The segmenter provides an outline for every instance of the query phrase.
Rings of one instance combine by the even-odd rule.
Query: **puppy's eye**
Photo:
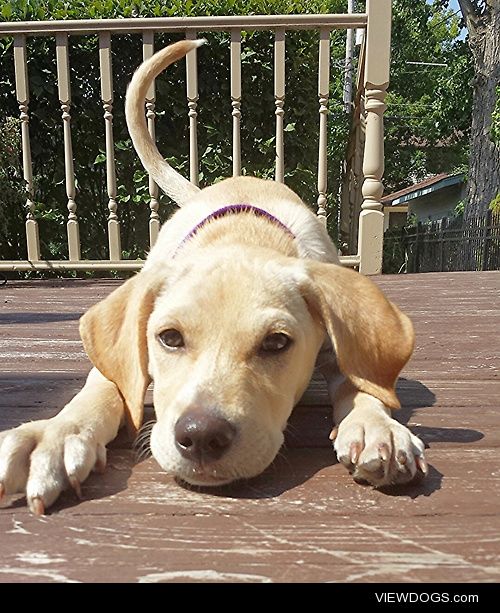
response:
[[[262,343],[261,347],[261,351],[265,353],[278,353],[283,351],[287,349],[290,345],[292,341],[290,337],[285,334],[281,333],[274,333],[267,336]]]
[[[161,332],[158,336],[160,343],[169,348],[179,348],[184,347],[184,340],[182,334],[178,330],[174,329],[168,329]]]

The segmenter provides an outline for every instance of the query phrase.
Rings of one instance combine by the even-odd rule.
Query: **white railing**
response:
[[[318,103],[319,107],[319,145],[317,179],[317,215],[326,224],[327,180],[327,131],[330,78],[330,31],[336,29],[366,28],[363,85],[365,146],[363,156],[363,201],[359,218],[358,249],[357,254],[341,257],[343,265],[359,268],[366,275],[380,272],[382,259],[383,217],[381,201],[383,186],[381,181],[384,167],[383,124],[384,100],[389,79],[391,0],[367,0],[367,13],[332,15],[271,15],[176,18],[14,22],[0,24],[0,36],[12,36],[14,40],[14,56],[17,100],[20,114],[24,180],[26,185],[26,227],[27,260],[0,261],[0,270],[133,270],[142,267],[142,260],[121,260],[120,226],[117,199],[113,130],[113,83],[111,59],[112,34],[142,33],[144,59],[154,53],[154,34],[162,32],[184,32],[187,38],[195,38],[199,32],[230,31],[230,101],[233,126],[233,177],[241,174],[240,111],[242,97],[241,76],[241,30],[270,30],[274,32],[274,87],[276,134],[275,181],[284,181],[285,34],[287,30],[310,29],[319,31]],[[109,260],[81,260],[77,197],[73,164],[71,121],[71,95],[68,44],[68,36],[97,33],[99,40],[101,95],[104,115],[107,191]],[[41,260],[38,222],[35,214],[34,193],[29,126],[29,85],[27,71],[27,36],[55,36],[59,104],[63,126],[67,215],[68,260]],[[198,184],[199,166],[197,139],[198,72],[196,52],[186,57],[186,91],[190,141],[189,173],[191,182]],[[154,244],[160,228],[158,194],[158,187],[149,179],[149,230],[150,246]],[[150,133],[155,135],[155,93],[153,85],[147,95],[145,107]]]

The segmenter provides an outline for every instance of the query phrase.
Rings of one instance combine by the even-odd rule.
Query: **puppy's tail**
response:
[[[162,157],[148,131],[144,109],[144,104],[148,90],[155,78],[168,66],[203,44],[205,39],[191,41],[185,40],[175,43],[159,51],[141,64],[134,74],[127,91],[125,109],[127,125],[134,146],[144,167],[160,188],[180,206],[184,205],[192,197],[199,192],[199,188],[191,183],[170,166],[166,160]]]

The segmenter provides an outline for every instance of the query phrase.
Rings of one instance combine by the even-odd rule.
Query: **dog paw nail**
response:
[[[334,427],[331,432],[329,436],[329,438],[333,443],[336,439],[338,434],[338,428],[336,427]]]
[[[0,501],[2,500],[5,494],[5,488],[3,483],[0,483]]]
[[[32,513],[38,516],[41,516],[45,514],[45,510],[44,505],[42,499],[38,497],[35,497],[30,499],[29,503],[29,507]]]
[[[359,442],[355,442],[350,444],[350,457],[352,464],[356,464],[358,460],[362,450],[361,448],[361,444]]]
[[[106,462],[104,461],[98,460],[95,465],[94,471],[99,474],[103,474],[105,472],[106,466]]]
[[[397,459],[400,464],[405,465],[407,464],[408,458],[406,452],[402,450],[399,450],[397,454]]]
[[[379,454],[380,459],[384,462],[387,462],[390,458],[390,451],[388,445],[385,443],[381,443],[378,448]]]
[[[424,456],[417,456],[416,459],[417,466],[418,466],[423,474],[426,475],[428,474],[428,465],[426,460]]]
[[[75,493],[78,498],[78,499],[82,499],[81,485],[79,481],[73,476],[69,476],[69,481],[71,486],[75,492]]]

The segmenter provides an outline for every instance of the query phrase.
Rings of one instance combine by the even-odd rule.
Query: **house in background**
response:
[[[384,217],[384,231],[391,227],[404,225],[409,215],[415,215],[417,220],[422,222],[437,220],[452,215],[456,206],[465,197],[465,177],[463,173],[453,175],[442,173],[386,196],[382,198]]]

